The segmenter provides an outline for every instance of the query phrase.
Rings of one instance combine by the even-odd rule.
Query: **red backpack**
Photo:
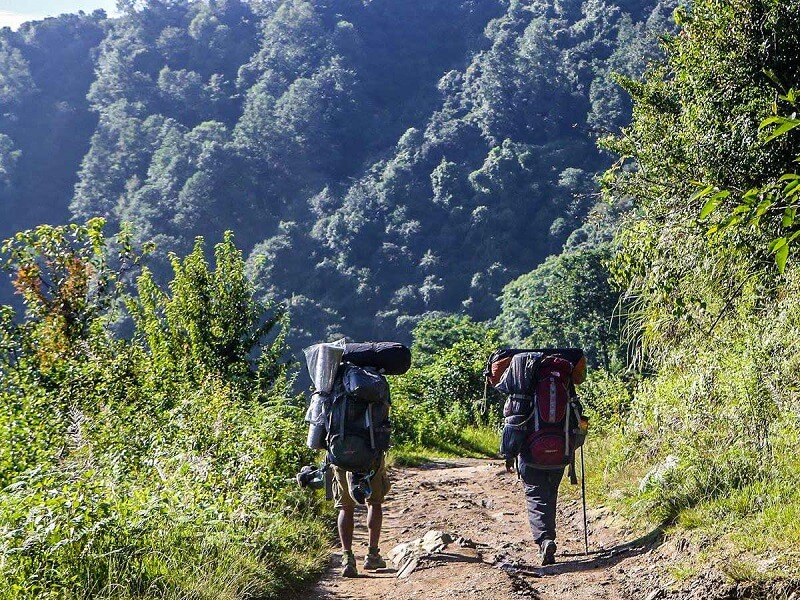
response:
[[[536,468],[547,469],[570,465],[570,476],[573,480],[573,461],[575,449],[585,440],[585,431],[581,428],[582,408],[575,393],[575,385],[581,383],[585,376],[586,357],[580,349],[538,349],[534,350],[504,349],[493,352],[488,359],[484,372],[488,384],[507,396],[504,408],[505,421],[500,451],[501,455],[508,458],[522,454],[524,462]]]
[[[562,422],[565,418],[570,400],[572,396],[572,377],[573,365],[568,360],[555,356],[547,356],[541,362],[537,370],[537,379],[534,391],[538,415],[535,415],[541,423],[553,424]]]
[[[579,416],[573,413],[574,409],[573,403],[574,393],[572,382],[573,364],[567,360],[556,356],[546,356],[537,369],[534,391],[534,412],[526,442],[531,464],[543,467],[556,467],[568,464],[575,445],[575,436],[572,430],[576,425]]]

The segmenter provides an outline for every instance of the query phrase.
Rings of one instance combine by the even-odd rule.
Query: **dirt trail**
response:
[[[641,540],[626,543],[627,532],[617,529],[612,519],[600,509],[590,510],[590,556],[584,556],[581,505],[576,490],[565,480],[562,484],[558,516],[558,549],[556,565],[541,568],[527,521],[522,487],[515,474],[507,474],[501,462],[494,461],[460,459],[436,461],[416,468],[399,468],[392,472],[393,488],[386,501],[381,550],[385,557],[396,544],[421,537],[430,530],[444,530],[456,537],[463,536],[476,544],[474,548],[450,544],[443,552],[422,560],[410,576],[400,579],[392,568],[377,572],[364,572],[361,566],[366,548],[365,512],[358,509],[354,550],[359,563],[359,578],[343,579],[338,576],[339,553],[333,555],[329,572],[312,590],[310,597],[322,600],[347,599],[386,600],[465,598],[500,600],[526,598],[546,600],[568,598],[572,600],[646,598],[652,591],[632,583],[631,575],[646,569],[650,545]]]

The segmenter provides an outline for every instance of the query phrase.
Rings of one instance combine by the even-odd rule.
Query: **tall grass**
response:
[[[665,524],[696,536],[705,553],[732,560],[744,551],[752,554],[750,560],[757,570],[760,558],[778,557],[778,568],[769,567],[770,577],[800,574],[800,527],[796,526],[800,510],[800,464],[796,458],[800,437],[800,337],[800,269],[789,270],[773,300],[756,302],[744,295],[729,314],[720,319],[710,335],[687,336],[664,356],[655,375],[633,383],[633,395],[622,419],[606,402],[594,419],[616,424],[603,430],[599,460],[593,459],[592,487],[631,516],[647,523]],[[613,399],[615,387],[602,380],[602,389]]]
[[[127,299],[135,325],[133,338],[119,338],[109,326],[109,302],[95,297],[92,290],[114,288],[104,252],[105,242],[95,224],[88,227],[43,228],[21,235],[13,244],[18,287],[25,293],[27,312],[16,320],[7,308],[0,312],[0,483],[0,599],[158,599],[281,598],[285,591],[322,569],[330,537],[320,500],[297,489],[293,475],[314,456],[305,446],[302,402],[290,395],[291,384],[279,359],[285,326],[279,310],[256,303],[244,274],[244,261],[229,237],[215,249],[216,269],[206,263],[201,243],[185,260],[174,258],[175,276],[168,292],[160,289],[146,272],[138,281],[138,296]],[[54,287],[44,286],[39,271],[66,265],[46,278]]]

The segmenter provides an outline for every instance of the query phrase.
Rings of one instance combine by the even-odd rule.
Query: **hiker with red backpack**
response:
[[[580,349],[549,349],[523,350],[503,349],[495,352],[489,357],[484,375],[494,388],[507,396],[504,406],[504,425],[500,453],[506,460],[506,467],[510,472],[514,466],[524,486],[530,527],[538,547],[543,567],[554,563],[556,550],[556,505],[559,485],[568,466],[571,483],[578,483],[575,471],[575,452],[584,442],[588,424],[574,388],[585,380],[586,358]]]
[[[404,374],[411,366],[410,350],[401,344],[392,342],[376,342],[347,344],[343,340],[330,344],[318,344],[304,350],[309,371],[315,388],[306,417],[309,427],[307,444],[310,448],[327,450],[321,468],[305,467],[297,477],[301,486],[326,487],[326,499],[332,499],[339,514],[337,523],[342,549],[341,576],[357,578],[358,572],[352,547],[356,505],[367,505],[368,550],[363,564],[365,571],[386,568],[386,563],[380,554],[379,545],[382,523],[382,504],[391,486],[385,464],[385,454],[389,447],[391,429],[389,415],[391,401],[388,382],[384,375]]]

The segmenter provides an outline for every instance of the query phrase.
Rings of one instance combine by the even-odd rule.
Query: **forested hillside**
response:
[[[421,315],[434,311],[463,311],[480,320],[495,316],[502,286],[558,251],[596,202],[594,176],[610,163],[594,146],[598,133],[616,129],[628,119],[630,101],[612,80],[611,72],[635,76],[657,52],[657,37],[670,27],[671,4],[662,2],[567,1],[553,4],[539,0],[212,1],[154,0],[116,20],[102,14],[64,16],[0,32],[0,212],[0,237],[39,223],[104,216],[113,227],[131,222],[137,241],[155,240],[161,257],[168,251],[187,252],[198,234],[217,240],[225,229],[235,230],[263,296],[290,302],[295,325],[294,338],[306,340],[340,332],[357,337],[385,336],[396,329],[405,337]],[[165,275],[163,257],[153,268]]]

